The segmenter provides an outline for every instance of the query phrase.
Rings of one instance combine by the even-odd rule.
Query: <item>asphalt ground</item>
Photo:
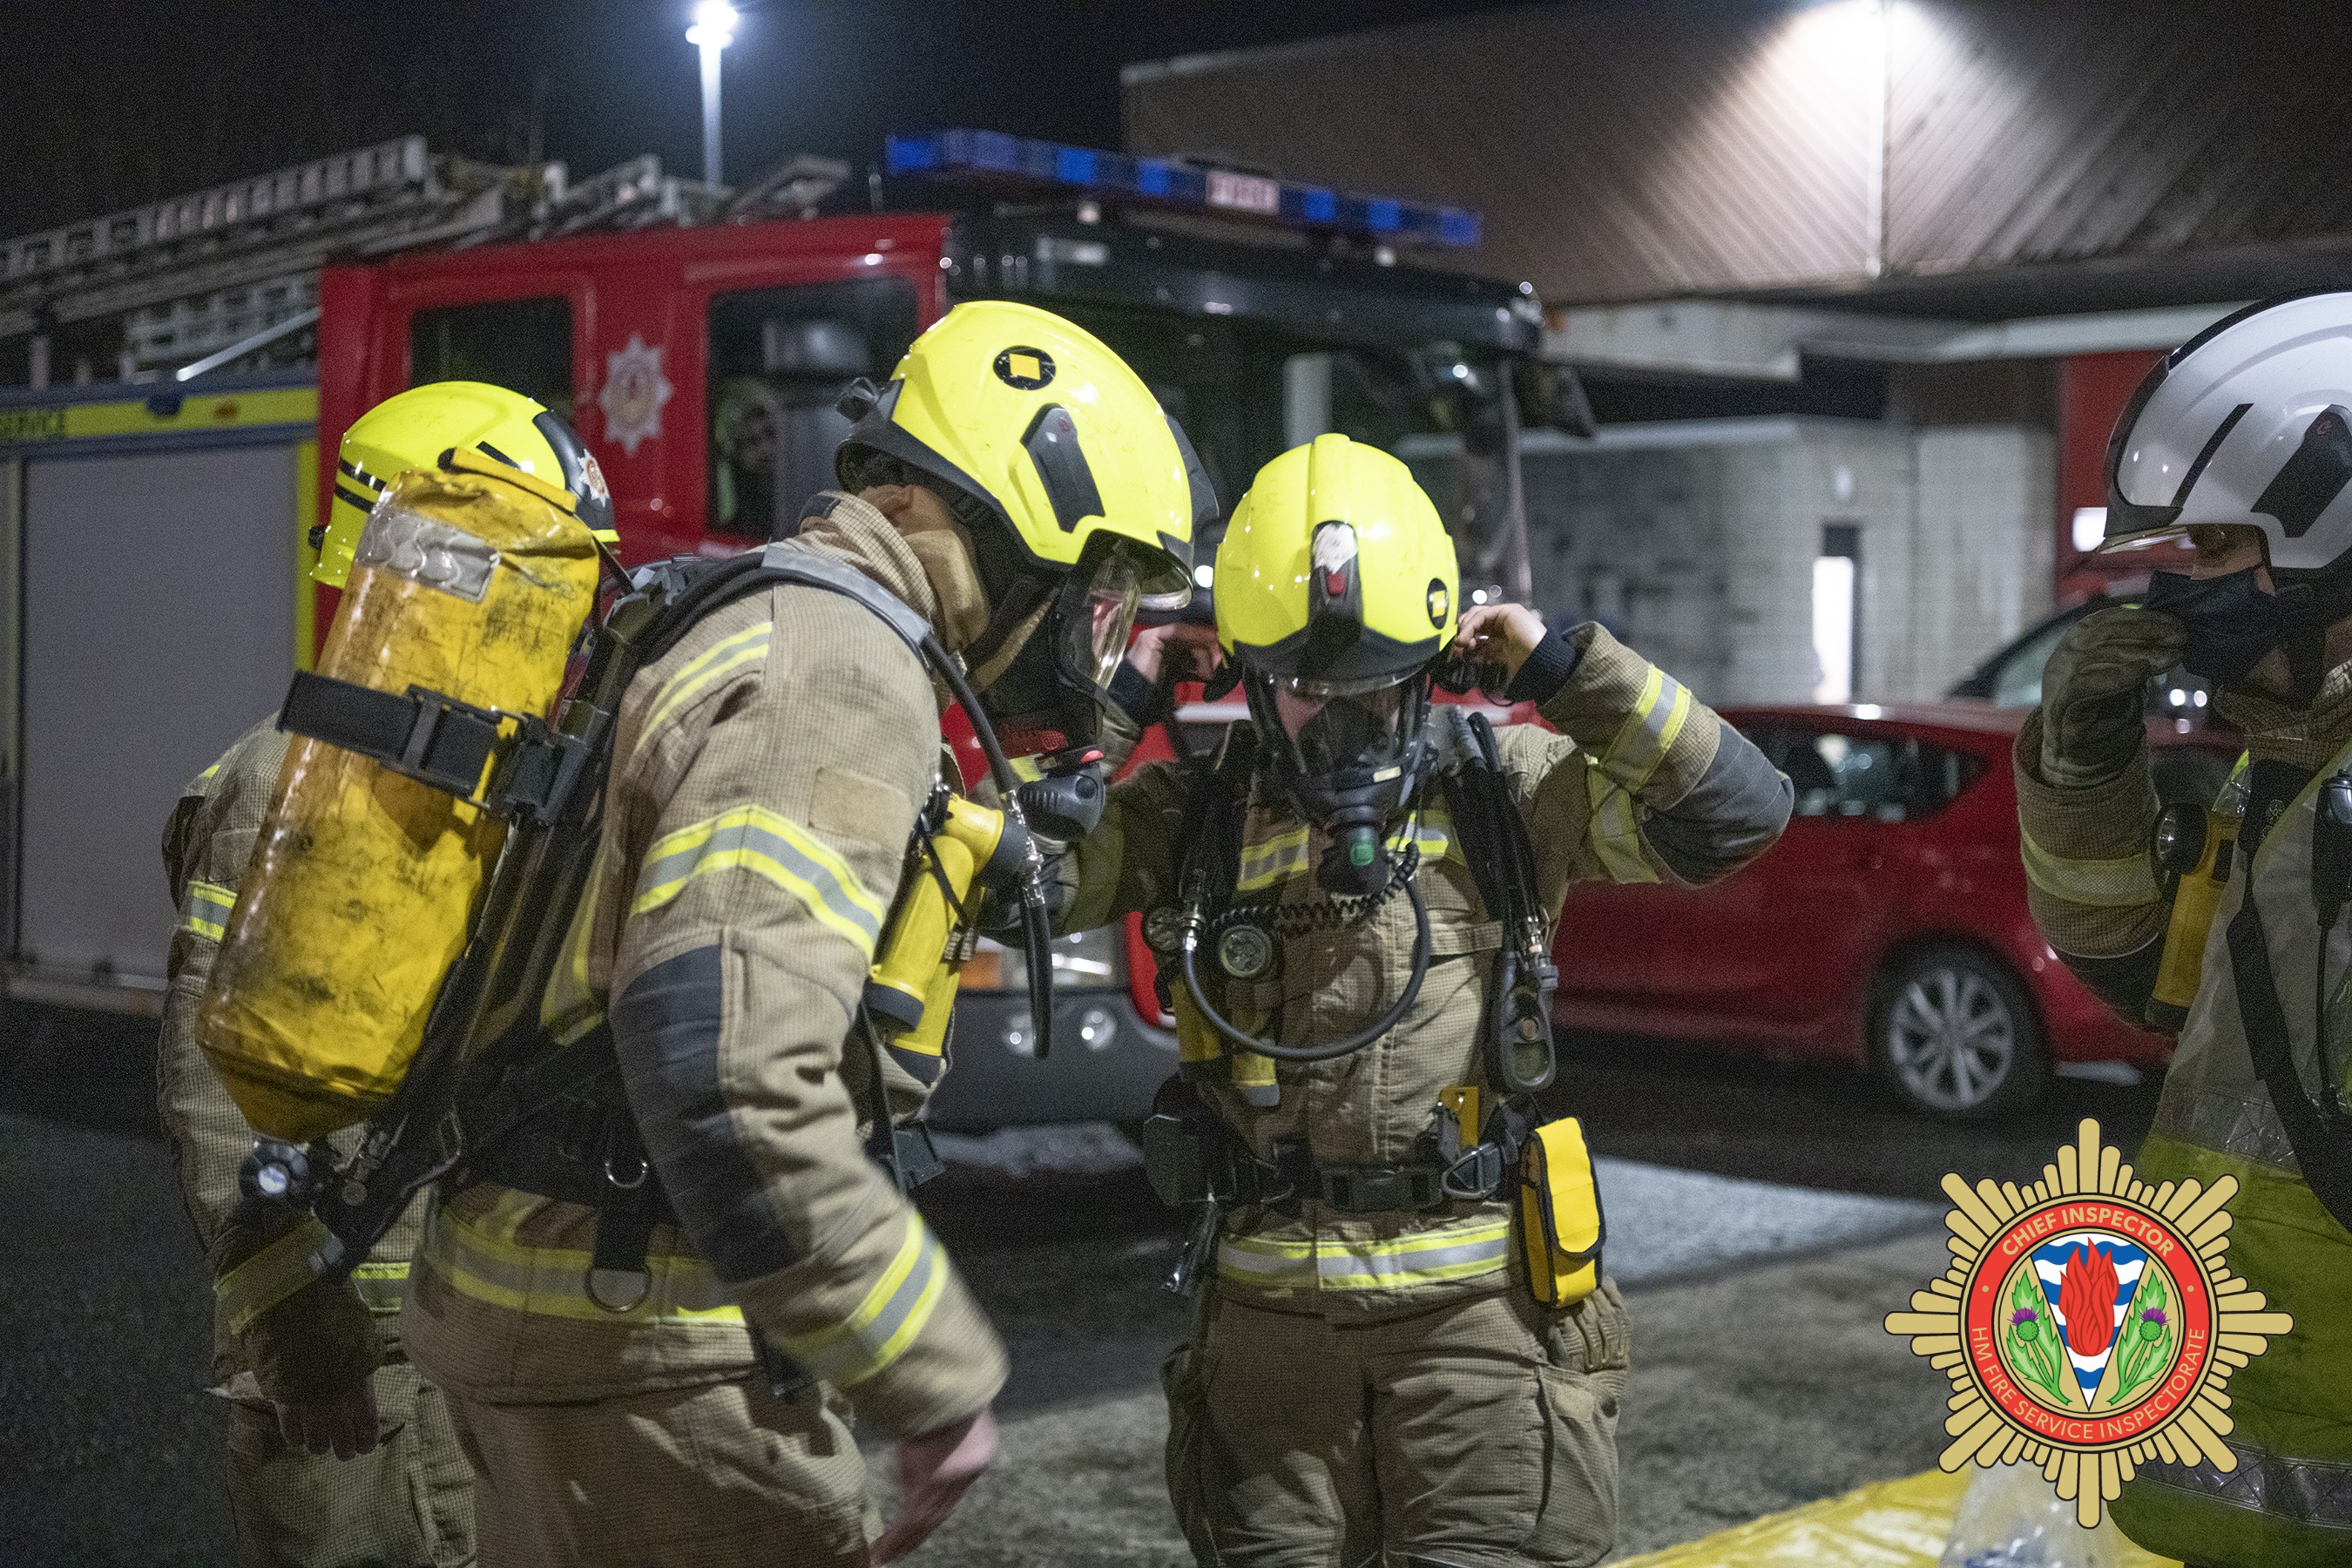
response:
[[[1878,1323],[1944,1264],[1937,1184],[1948,1168],[1996,1178],[2033,1176],[2086,1113],[2127,1147],[2145,1131],[2154,1089],[2063,1080],[2039,1111],[1993,1129],[1947,1128],[1896,1112],[1858,1075],[1635,1042],[1573,1041],[1564,1065],[1562,1103],[1583,1116],[1601,1155],[1611,1220],[1610,1269],[1625,1288],[1636,1334],[1634,1377],[1621,1423],[1624,1552],[1644,1551],[1930,1464],[1939,1446],[1944,1384]],[[206,1393],[209,1290],[152,1115],[152,1023],[0,1005],[0,1564],[218,1563],[233,1550],[218,1476],[225,1413]],[[1004,1455],[918,1563],[1103,1568],[1184,1563],[1160,1485],[1158,1362],[1185,1330],[1182,1305],[1159,1288],[1176,1238],[1124,1141],[1106,1127],[948,1139],[950,1172],[923,1191],[923,1206],[1010,1342],[1015,1372],[1003,1398]]]

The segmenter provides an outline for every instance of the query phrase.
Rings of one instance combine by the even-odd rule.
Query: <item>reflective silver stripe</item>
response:
[[[2225,1437],[2224,1444],[2236,1458],[2236,1468],[2223,1473],[2208,1461],[2189,1467],[2154,1459],[2138,1467],[2137,1479],[2229,1507],[2291,1521],[2305,1528],[2352,1531],[2352,1464],[2294,1458],[2270,1454]]]
[[[1253,891],[1275,885],[1307,868],[1309,831],[1302,826],[1285,830],[1245,848],[1240,859],[1234,890]],[[1452,849],[1450,815],[1443,808],[1432,805],[1390,836],[1386,844],[1391,852],[1401,853],[1408,843],[1418,844],[1423,862],[1433,862],[1445,857]]]
[[[1336,1239],[1318,1253],[1317,1267],[1319,1285],[1326,1289],[1388,1289],[1435,1283],[1491,1272],[1504,1267],[1509,1256],[1509,1226],[1507,1221],[1494,1221],[1470,1227],[1445,1230],[1374,1243],[1351,1243]]]
[[[195,934],[215,942],[222,940],[236,900],[235,889],[202,881],[190,881],[183,902],[181,927]]]
[[[1218,1267],[1222,1278],[1254,1289],[1346,1290],[1408,1289],[1483,1275],[1507,1267],[1510,1247],[1509,1221],[1480,1219],[1390,1238],[1349,1238],[1332,1235],[1309,1240],[1237,1236],[1225,1238],[1219,1247]]]
[[[740,1323],[742,1318],[704,1261],[694,1256],[658,1256],[647,1258],[647,1290],[631,1310],[614,1313],[589,1297],[586,1281],[593,1256],[585,1250],[532,1246],[516,1239],[516,1226],[545,1206],[547,1200],[519,1192],[507,1192],[474,1221],[459,1218],[440,1204],[428,1208],[416,1257],[462,1294],[498,1307],[535,1315],[599,1322],[666,1319]]]
[[[733,868],[747,868],[796,895],[818,921],[848,939],[870,958],[885,920],[884,909],[868,895],[845,860],[817,838],[782,815],[756,805],[742,805],[667,836],[651,847],[640,875],[633,912],[644,914],[674,900],[691,878]]]
[[[1692,703],[1688,690],[1654,664],[1648,668],[1639,699],[1598,763],[1601,771],[1627,790],[1637,791],[1648,783],[1686,721]]]
[[[907,1214],[905,1236],[894,1260],[849,1319],[831,1329],[812,1335],[781,1335],[780,1343],[787,1354],[839,1388],[849,1388],[879,1373],[902,1355],[928,1321],[946,1284],[947,1268],[944,1252],[916,1213]]]
[[[2080,859],[2059,856],[2038,844],[2029,834],[2021,834],[2021,855],[2026,876],[2034,886],[2053,897],[2083,906],[2096,908],[2134,908],[2156,902],[2161,893],[2147,853],[2109,859]]]

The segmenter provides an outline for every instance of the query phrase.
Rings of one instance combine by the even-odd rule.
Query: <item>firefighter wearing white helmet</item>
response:
[[[474,1561],[470,1472],[439,1391],[409,1363],[396,1326],[422,1205],[398,1224],[351,1283],[313,1285],[239,1329],[226,1309],[216,1313],[215,1370],[229,1402],[229,1490],[243,1563],[457,1564]],[[180,913],[168,956],[170,981],[159,1047],[159,1105],[188,1211],[222,1276],[269,1240],[239,1208],[238,1170],[255,1136],[201,1048],[200,1006],[289,746],[271,717],[260,722],[187,785],[164,830],[165,868]],[[441,382],[404,391],[367,410],[341,438],[328,523],[314,533],[316,582],[342,588],[362,529],[383,489],[407,470],[434,468],[446,453],[464,450],[551,481],[567,491],[593,530],[610,531],[612,503],[593,456],[561,417],[527,396],[482,383]]]
[[[1454,548],[1429,499],[1395,457],[1333,433],[1273,459],[1236,508],[1214,563],[1215,629],[1171,626],[1138,639],[1130,689],[1144,692],[1179,653],[1231,658],[1251,707],[1212,763],[1146,766],[1116,787],[1101,822],[1063,860],[1071,930],[1139,911],[1171,984],[1181,1067],[1144,1133],[1147,1169],[1160,1195],[1196,1215],[1181,1281],[1198,1292],[1199,1332],[1165,1364],[1171,1500],[1199,1562],[1214,1563],[1586,1564],[1606,1556],[1617,1533],[1615,1420],[1631,1351],[1622,1304],[1602,1272],[1601,1213],[1580,1127],[1572,1118],[1546,1121],[1530,1097],[1550,1080],[1549,932],[1571,881],[1703,883],[1728,874],[1774,842],[1791,805],[1788,781],[1678,682],[1591,624],[1554,632],[1524,605],[1461,606]],[[1485,732],[1430,690],[1452,657],[1551,722]]]
[[[960,782],[943,757],[932,674],[904,629],[915,623],[967,667],[977,706],[1023,751],[1087,745],[1102,725],[1106,684],[1144,597],[1186,589],[1194,502],[1182,438],[1134,371],[1080,328],[1026,305],[961,304],[918,338],[886,386],[853,385],[842,403],[853,426],[836,461],[842,487],[808,501],[788,554],[824,575],[766,581],[703,612],[629,681],[619,705],[593,867],[579,904],[551,918],[562,954],[538,1013],[535,1065],[557,1058],[610,1063],[477,1162],[478,1182],[441,1194],[419,1247],[404,1325],[412,1354],[444,1390],[474,1465],[483,1561],[589,1564],[890,1562],[934,1530],[994,1452],[991,1404],[1005,1374],[1004,1350],[938,1239],[866,1148],[920,1105],[929,1082],[854,1024],[908,866],[917,814]],[[899,1513],[880,1537],[850,1418],[896,1446]]]
[[[2231,1265],[2296,1326],[2231,1378],[2228,1466],[2146,1462],[2111,1509],[2120,1527],[2143,1547],[2210,1568],[2316,1568],[2352,1558],[2352,1118],[2347,1100],[2352,1055],[2352,924],[2340,918],[2352,877],[2352,292],[2325,292],[2262,304],[2224,319],[2157,365],[2119,418],[2107,452],[2107,552],[2183,539],[2194,551],[2188,571],[2159,570],[2138,606],[2101,609],[2071,626],[2049,661],[2041,705],[2014,752],[2029,895],[2038,925],[2063,959],[2124,1016],[2180,1036],[2137,1173],[2148,1183],[2236,1179]],[[2142,715],[2148,679],[2177,665],[2217,684],[2216,710],[2246,735],[2247,754],[2211,813],[2159,805],[2150,783]],[[2206,836],[2235,834],[2214,928],[2172,919]]]

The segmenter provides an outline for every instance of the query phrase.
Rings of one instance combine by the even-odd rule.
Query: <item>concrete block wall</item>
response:
[[[1819,678],[1812,641],[1812,576],[1827,527],[1846,524],[1857,536],[1861,571],[1854,695],[1862,701],[1934,698],[2050,606],[2051,448],[2046,434],[2017,426],[1920,429],[1864,420],[1769,419],[1622,428],[1589,443],[1530,452],[1525,464],[1536,602],[1555,625],[1596,618],[1716,703],[1809,700]]]

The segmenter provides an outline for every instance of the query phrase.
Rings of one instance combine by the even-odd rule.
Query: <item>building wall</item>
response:
[[[1555,625],[1595,618],[1716,702],[1809,700],[1819,675],[1812,638],[1813,566],[1831,527],[1852,528],[1860,555],[1854,689],[1857,700],[1934,698],[2050,607],[2051,439],[2037,428],[1988,426],[1920,429],[1861,421],[1759,420],[1611,432],[1597,445],[1531,453],[1526,463],[1535,601]]]

